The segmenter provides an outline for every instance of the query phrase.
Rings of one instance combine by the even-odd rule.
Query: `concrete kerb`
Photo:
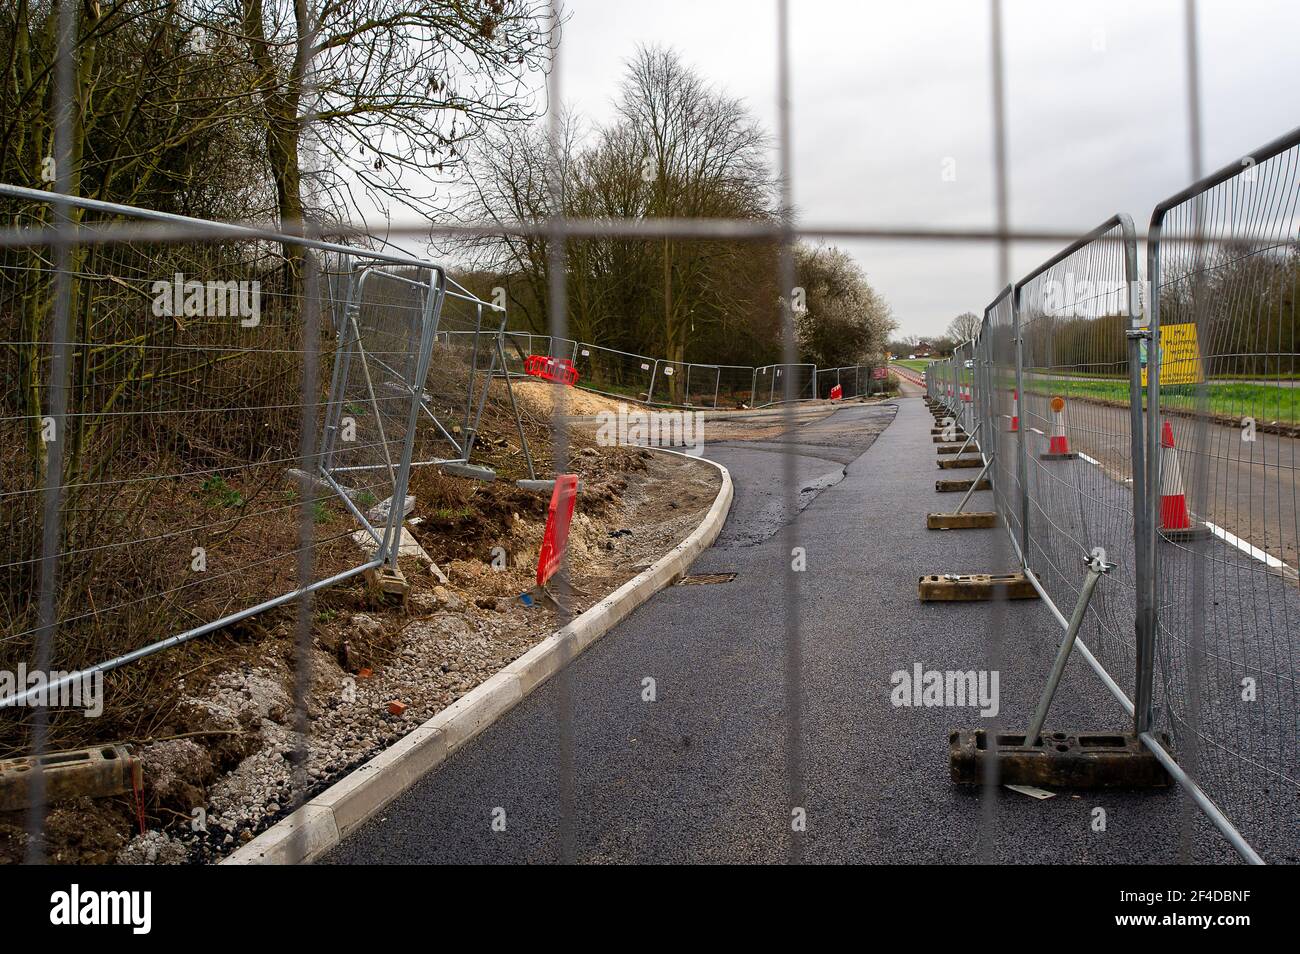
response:
[[[311,863],[492,723],[661,589],[682,577],[696,558],[718,538],[733,501],[733,485],[728,469],[716,462],[695,458],[719,469],[722,484],[705,518],[690,535],[656,562],[447,708],[224,859],[222,865]],[[665,449],[650,448],[657,453],[691,456]],[[305,839],[296,833],[305,828]]]

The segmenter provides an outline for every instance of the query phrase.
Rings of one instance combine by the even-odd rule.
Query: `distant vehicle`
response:
[[[965,368],[969,369],[973,368],[973,359],[966,359],[964,363]]]
[[[915,360],[917,355],[913,354],[909,354],[909,360]]]

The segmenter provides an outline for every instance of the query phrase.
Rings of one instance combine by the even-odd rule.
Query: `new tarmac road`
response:
[[[850,405],[767,440],[706,444],[706,455],[731,469],[736,499],[720,539],[692,566],[691,573],[735,573],[732,582],[671,587],[654,597],[492,726],[343,841],[325,863],[553,862],[561,859],[559,723],[565,678],[573,733],[573,858],[585,863],[784,862],[798,837],[805,862],[961,863],[974,861],[1109,864],[1177,861],[1183,836],[1197,861],[1234,861],[1236,856],[1199,815],[1182,816],[1177,790],[1137,793],[1059,793],[1046,801],[1001,788],[991,800],[950,782],[948,760],[949,730],[992,725],[976,707],[897,705],[893,674],[914,670],[986,670],[988,646],[998,645],[998,723],[1026,724],[1050,667],[1061,628],[1041,603],[923,604],[917,600],[917,577],[930,573],[1012,570],[1004,529],[939,532],[925,530],[925,513],[954,508],[953,495],[938,495],[930,415],[918,398],[903,398],[890,405]],[[786,597],[782,584],[792,557],[781,530],[786,521],[781,482],[785,457],[793,457],[802,495],[792,534],[807,556],[799,603],[804,723],[800,766],[806,805],[791,806],[787,784]],[[1128,717],[1077,656],[1069,663],[1046,728],[1123,730]],[[991,494],[980,493],[971,506],[992,510]],[[792,833],[794,811],[806,818],[806,832]]]

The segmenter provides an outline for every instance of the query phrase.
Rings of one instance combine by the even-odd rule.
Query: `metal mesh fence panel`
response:
[[[1149,418],[1150,501],[1157,624],[1152,725],[1171,733],[1180,765],[1262,854],[1275,860],[1294,854],[1295,809],[1300,779],[1300,698],[1300,595],[1295,568],[1300,567],[1296,428],[1300,423],[1300,337],[1295,303],[1300,276],[1300,133],[1295,132],[1159,205],[1153,214],[1148,252],[1152,291],[1153,344],[1148,357],[1148,404],[1159,410]]]
[[[991,472],[996,510],[1005,523],[1013,541],[1020,547],[1022,540],[1022,513],[1023,489],[1020,472],[1020,422],[1016,405],[1016,331],[1012,289],[1008,287],[986,308],[981,336],[981,361],[985,368],[984,385],[979,396],[984,405],[980,443],[986,457],[992,460]]]
[[[487,399],[493,373],[501,365],[496,344],[506,317],[504,311],[495,309],[458,286],[447,290],[442,297],[437,327],[437,348],[431,360],[421,396],[420,426],[414,461],[423,464],[445,461],[468,461],[471,456],[483,408]]]
[[[501,335],[501,346],[505,361],[505,373],[520,375],[525,374],[525,360],[532,353],[530,341],[531,335],[526,333],[505,331]]]
[[[810,364],[777,364],[756,368],[754,375],[754,407],[768,406],[786,400],[787,390],[793,400],[807,400],[815,397],[817,370],[815,366]]]
[[[829,399],[831,390],[840,384],[840,368],[817,368],[814,372],[814,396],[820,400]]]
[[[581,388],[612,397],[643,401],[649,400],[655,365],[655,359],[640,355],[586,343],[578,343],[575,364],[579,375],[577,385]]]
[[[409,410],[420,398],[421,340],[433,318],[438,290],[434,274],[363,266],[356,269],[338,341],[323,448],[323,475],[373,523],[385,523],[382,513],[396,490],[409,423]]]
[[[718,369],[718,386],[716,408],[734,409],[752,406],[755,371],[754,367],[720,365]]]
[[[712,365],[706,365],[660,359],[655,364],[649,401],[654,404],[714,408],[720,385],[720,367]]]
[[[1128,401],[1130,364],[1127,332],[1133,323],[1130,311],[1136,281],[1136,244],[1131,220],[1118,215],[1041,266],[1016,285],[1016,310],[1021,346],[1020,428],[1027,497],[1024,560],[1060,613],[1068,616],[1081,591],[1084,561],[1099,547],[1113,567],[1098,585],[1078,636],[1130,697],[1135,683],[1136,556],[1134,552],[1133,461],[1134,430]]]
[[[532,336],[532,353],[546,355],[553,358],[574,361],[576,357],[578,348],[578,341],[568,338],[553,336]]]
[[[976,425],[973,401],[974,373],[974,341],[962,343],[954,349],[953,369],[955,374],[953,405],[959,423],[968,433],[973,431]]]
[[[111,670],[288,601],[306,586],[326,585],[383,562],[374,538],[355,539],[368,517],[383,538],[384,522],[373,509],[402,488],[414,409],[414,388],[431,344],[426,322],[434,302],[413,313],[393,301],[354,298],[370,256],[279,236],[223,234],[200,240],[146,240],[100,244],[88,230],[59,269],[50,243],[10,244],[0,254],[0,331],[5,400],[0,426],[6,431],[0,483],[0,559],[7,626],[0,648],[0,666],[11,671],[37,656],[36,578],[41,565],[45,471],[57,459],[56,583],[45,668],[69,674],[90,669]],[[29,229],[49,224],[52,204],[23,190],[0,186],[4,226]],[[58,376],[50,328],[56,310],[68,317],[66,375]],[[130,698],[109,685],[105,711],[112,725],[125,725],[132,715]],[[69,205],[83,226],[110,218],[95,204],[75,200]],[[7,724],[5,745],[19,744],[27,725],[25,715]],[[319,385],[304,390],[307,355],[320,358]],[[306,541],[299,520],[305,494],[312,500]],[[135,221],[130,211],[115,207],[113,221]],[[348,485],[342,494],[331,483],[346,470]],[[305,556],[312,571],[305,583],[297,571]],[[333,466],[323,466],[333,427]],[[54,741],[64,713],[54,713]],[[0,703],[21,706],[21,694]]]

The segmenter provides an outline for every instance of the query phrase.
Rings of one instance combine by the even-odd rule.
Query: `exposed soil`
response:
[[[412,589],[404,606],[377,601],[359,579],[316,593],[309,616],[311,687],[305,701],[310,737],[304,769],[310,797],[474,688],[555,630],[560,616],[542,599],[528,609],[518,596],[532,587],[549,497],[512,485],[528,473],[502,383],[497,382],[484,417],[475,462],[494,466],[502,477],[495,484],[448,476],[431,466],[413,470],[410,490],[418,502],[406,525],[418,546],[400,562]],[[140,836],[134,796],[73,800],[49,806],[43,844],[49,860],[67,863],[199,863],[217,860],[286,814],[293,802],[296,749],[294,692],[296,607],[291,605],[110,674],[108,704],[127,686],[153,714],[129,738],[106,736],[94,741],[130,741],[144,762],[145,835]],[[696,527],[717,494],[719,478],[715,468],[684,458],[633,448],[594,447],[589,430],[576,426],[568,436],[568,469],[580,475],[581,487],[567,552],[572,591],[557,593],[571,613],[581,612],[661,556]],[[538,474],[551,474],[550,387],[526,381],[515,389]],[[0,863],[21,860],[27,848],[22,812],[0,813]],[[571,414],[616,408],[619,402],[570,390]]]

